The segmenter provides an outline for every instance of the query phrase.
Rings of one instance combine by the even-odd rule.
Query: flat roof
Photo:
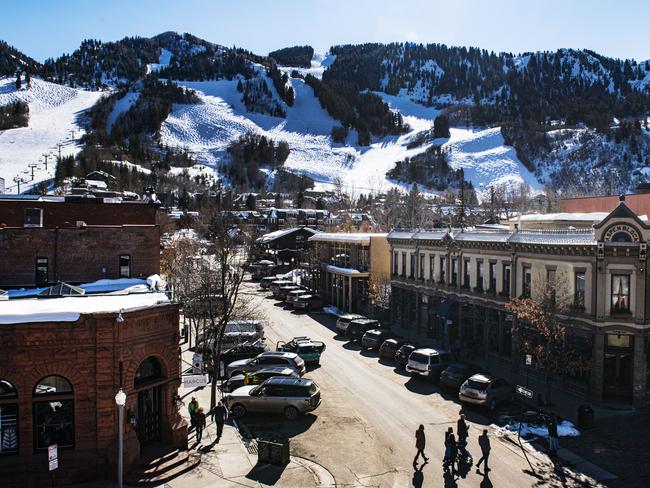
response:
[[[337,242],[346,243],[369,244],[372,237],[387,237],[388,233],[319,233],[309,238],[309,242]]]
[[[90,295],[56,298],[41,298],[11,299],[0,304],[0,325],[41,322],[75,322],[83,315],[94,314],[127,312],[131,310],[150,307],[162,304],[169,304],[170,300],[165,293],[136,293],[127,295]]]

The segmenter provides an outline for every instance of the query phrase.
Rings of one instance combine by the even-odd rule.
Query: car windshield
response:
[[[259,395],[261,393],[263,386],[264,385],[259,385],[250,390],[250,395],[255,396],[255,395]]]
[[[447,372],[451,373],[452,374],[461,374],[465,371],[465,367],[458,365],[452,365],[447,368]]]
[[[428,363],[429,361],[429,356],[425,354],[416,352],[414,352],[409,356],[411,360],[424,363]]]
[[[473,389],[477,390],[484,391],[488,388],[489,383],[486,382],[469,379],[468,382],[468,386]]]

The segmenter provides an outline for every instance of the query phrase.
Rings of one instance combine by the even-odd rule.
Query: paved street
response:
[[[327,347],[320,366],[306,374],[320,385],[322,392],[322,404],[314,413],[292,422],[274,416],[248,415],[242,422],[255,434],[277,429],[292,437],[292,454],[315,460],[326,467],[336,478],[337,486],[381,487],[438,486],[522,487],[527,486],[596,486],[595,482],[573,473],[567,469],[556,471],[546,456],[531,449],[528,455],[538,476],[533,475],[519,447],[508,441],[492,437],[491,471],[488,478],[476,473],[476,467],[463,470],[459,479],[444,478],[442,467],[444,430],[455,425],[460,407],[453,394],[441,393],[437,386],[418,379],[413,379],[404,372],[395,370],[393,365],[379,361],[376,353],[360,352],[359,347],[348,343],[335,336],[333,317],[323,314],[297,313],[283,307],[266,293],[258,293],[259,311],[268,319],[267,337],[270,346],[275,347],[275,341],[303,335],[323,341]],[[477,438],[482,429],[491,423],[479,409],[467,409],[466,413],[471,425],[468,449],[477,459],[480,455]],[[420,423],[424,424],[427,437],[426,453],[431,459],[421,472],[414,472],[412,461],[415,454],[414,431]],[[255,283],[246,286],[247,293],[257,290]]]

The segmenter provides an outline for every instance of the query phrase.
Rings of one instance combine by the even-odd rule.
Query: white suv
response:
[[[417,349],[410,354],[405,370],[413,375],[419,375],[425,377],[434,381],[438,381],[443,370],[447,368],[452,363],[452,357],[450,353],[446,351],[441,351],[430,348]]]

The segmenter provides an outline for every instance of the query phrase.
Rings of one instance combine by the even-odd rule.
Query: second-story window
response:
[[[477,261],[477,282],[476,287],[479,291],[483,290],[484,273],[483,266],[483,262],[481,261]]]
[[[406,277],[406,252],[402,252],[401,275],[402,277]]]
[[[419,261],[419,274],[418,278],[424,281],[425,275],[424,267],[425,263],[425,256],[424,254],[420,254]]]
[[[451,284],[455,286],[456,284],[457,286],[458,278],[458,259],[456,258],[451,258]]]
[[[525,267],[523,270],[522,296],[525,298],[531,298],[531,283],[532,275],[530,267]]]
[[[409,278],[413,279],[415,274],[415,265],[416,267],[415,258],[415,253],[411,253],[410,256],[410,261]]]
[[[585,308],[586,277],[584,272],[575,272],[574,289],[574,305],[576,309],[584,310]]]
[[[497,276],[496,278],[497,270],[497,263],[495,262],[490,262],[489,265],[489,291],[493,293],[496,293],[497,287]]]
[[[39,208],[26,208],[24,211],[24,227],[43,227],[43,210]]]
[[[509,296],[510,292],[511,272],[511,268],[509,264],[504,264],[503,267],[503,281],[502,292],[504,295]]]
[[[630,275],[616,275],[616,274],[612,276],[611,301],[611,309],[612,313],[630,313]]]
[[[432,253],[429,257],[429,278],[432,282],[434,279],[434,269],[435,257]]]
[[[119,272],[120,278],[131,278],[131,255],[119,255]]]
[[[398,256],[398,252],[394,252],[393,255],[393,275],[396,276],[398,275],[398,261],[399,257]]]
[[[446,270],[446,261],[444,256],[440,256],[440,283],[445,283],[446,278],[445,274]]]

